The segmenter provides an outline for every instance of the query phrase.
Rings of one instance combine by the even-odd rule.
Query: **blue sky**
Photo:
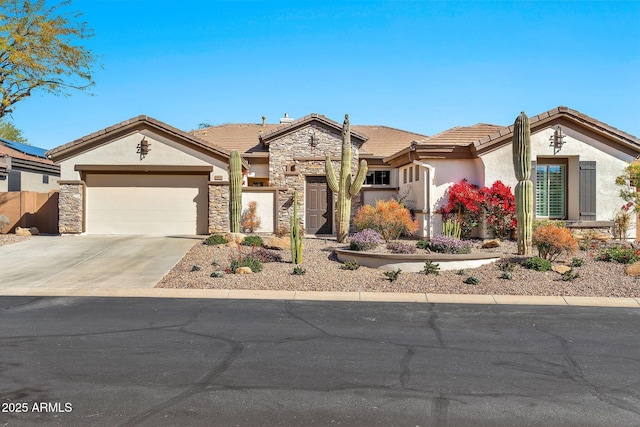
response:
[[[614,2],[420,2],[398,1],[381,2],[263,1],[259,2],[75,0],[70,9],[79,10],[96,35],[87,44],[104,66],[96,69],[93,97],[79,92],[68,98],[37,94],[17,105],[11,118],[33,145],[51,148],[143,113],[186,131],[196,128],[201,121],[216,124],[234,122],[259,123],[263,114],[273,124],[286,112],[294,119],[315,112],[339,121],[349,112],[352,123],[384,125],[431,135],[458,125],[471,125],[479,122],[510,125],[521,110],[532,116],[563,104],[640,137],[640,1]]]

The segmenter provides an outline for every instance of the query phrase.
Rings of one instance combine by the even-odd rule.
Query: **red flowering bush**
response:
[[[484,188],[479,191],[483,196],[483,200],[482,204],[487,215],[487,225],[493,237],[502,238],[508,237],[512,230],[516,228],[516,218],[515,199],[510,187],[506,186],[502,182],[498,180],[489,188]]]
[[[366,205],[362,206],[357,212],[353,220],[353,223],[357,230],[371,229],[380,233],[386,242],[397,239],[402,234],[413,234],[419,227],[417,220],[413,220],[408,209],[396,200],[393,199],[389,200],[376,200],[376,206]]]
[[[487,215],[486,219],[489,230],[494,237],[506,238],[516,226],[515,200],[510,188],[498,180],[490,187],[480,188],[464,179],[459,183],[451,186],[448,191],[449,197],[448,203],[437,211],[442,215],[444,222],[448,219],[457,219],[461,224],[461,237],[468,237],[473,228],[477,226],[483,213]]]

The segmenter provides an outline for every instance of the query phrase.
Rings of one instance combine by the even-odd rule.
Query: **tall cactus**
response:
[[[356,176],[352,181],[351,168],[351,149],[350,126],[348,114],[345,114],[345,118],[342,131],[342,148],[339,181],[336,178],[329,154],[327,154],[325,165],[328,185],[333,192],[338,194],[338,198],[337,215],[338,219],[336,229],[337,241],[341,243],[347,239],[349,230],[351,207],[351,199],[360,189],[366,177],[367,169],[367,163],[364,159],[360,162]]]
[[[240,225],[242,205],[242,167],[240,155],[237,150],[232,150],[229,165],[229,210],[230,232],[235,233],[240,232]]]
[[[302,264],[302,255],[303,249],[302,242],[302,238],[300,226],[300,219],[298,216],[298,202],[297,191],[294,191],[293,204],[293,215],[290,219],[290,245],[291,249],[292,261],[296,264]]]
[[[530,179],[531,171],[531,155],[530,126],[529,119],[523,111],[514,121],[514,132],[512,148],[513,152],[513,163],[516,177],[518,182],[515,188],[515,197],[517,224],[517,242],[518,254],[528,256],[532,254],[532,234],[533,212],[533,184]]]

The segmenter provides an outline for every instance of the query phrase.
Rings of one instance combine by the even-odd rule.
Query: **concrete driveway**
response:
[[[0,247],[0,292],[14,289],[63,288],[71,289],[94,288],[132,288],[137,289],[152,288],[185,254],[194,245],[202,240],[196,236],[88,236],[35,236],[26,241]]]

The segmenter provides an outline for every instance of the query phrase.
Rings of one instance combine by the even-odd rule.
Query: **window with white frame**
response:
[[[559,219],[566,219],[566,199],[567,183],[566,170],[567,168],[565,164],[536,164],[536,217],[542,218]]]
[[[368,172],[366,176],[365,185],[390,185],[390,170],[374,170]]]

